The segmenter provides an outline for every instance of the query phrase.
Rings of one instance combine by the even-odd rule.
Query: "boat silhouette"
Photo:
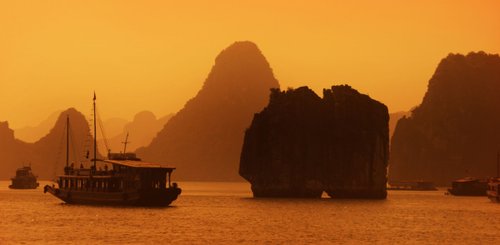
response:
[[[28,166],[24,166],[16,170],[16,176],[12,178],[11,177],[12,184],[8,186],[10,187],[8,188],[15,189],[35,189],[40,185],[37,181],[37,176],[32,173],[31,164]]]
[[[53,185],[46,185],[44,188],[44,193],[48,192],[66,203],[73,204],[114,205],[164,206],[168,206],[172,202],[180,195],[181,191],[177,184],[171,182],[171,176],[175,168],[167,165],[156,163],[144,162],[133,153],[126,153],[127,138],[125,142],[124,152],[120,153],[113,153],[109,152],[106,159],[97,159],[96,128],[96,123],[95,102],[96,98],[94,93],[93,105],[94,111],[94,156],[92,160],[93,165],[88,168],[82,166],[75,168],[74,164],[69,164],[69,130],[70,126],[69,115],[67,118],[66,125],[66,165],[64,169],[64,175],[57,176],[57,186]]]

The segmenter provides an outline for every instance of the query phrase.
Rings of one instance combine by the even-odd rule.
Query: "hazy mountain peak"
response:
[[[172,115],[169,115],[159,118],[150,111],[144,110],[136,114],[131,122],[127,122],[119,128],[113,128],[114,132],[118,131],[120,132],[106,139],[111,150],[116,152],[123,151],[123,143],[128,134],[129,135],[128,140],[129,144],[127,144],[127,152],[135,151],[137,148],[149,145],[158,132],[161,130]],[[103,140],[102,139],[97,143],[101,152],[106,152],[107,150]]]
[[[272,70],[268,62],[255,43],[247,41],[243,41],[234,43],[222,51],[217,57],[214,65],[204,84],[203,90],[236,91],[256,90],[264,87],[268,87],[269,79],[267,78],[272,78],[271,82],[274,86],[278,86],[278,82],[274,77]]]
[[[145,110],[140,112],[135,115],[133,121],[138,122],[138,121],[147,122],[156,121],[157,119],[155,115],[150,111]]]
[[[256,44],[250,41],[237,41],[232,44],[219,53],[215,60],[215,65],[227,62],[228,61],[249,62],[242,59],[238,58],[242,56],[249,57],[254,57],[258,59],[265,59],[263,55],[260,50]]]
[[[146,160],[171,163],[178,167],[178,175],[180,179],[203,180],[240,180],[238,173],[239,156],[243,140],[244,130],[250,125],[253,115],[264,108],[269,99],[270,88],[279,88],[279,84],[275,77],[269,64],[257,46],[251,42],[245,41],[234,43],[225,49],[218,55],[212,68],[202,88],[165,126],[149,146],[138,150],[139,155]]]

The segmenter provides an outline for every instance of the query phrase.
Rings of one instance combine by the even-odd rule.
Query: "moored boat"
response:
[[[45,185],[44,192],[48,192],[67,203],[76,204],[115,205],[163,206],[167,206],[179,196],[182,190],[176,184],[171,182],[171,176],[175,168],[164,164],[144,162],[133,153],[126,153],[126,139],[124,153],[108,153],[108,159],[97,159],[95,115],[95,94],[94,96],[94,158],[92,159],[93,165],[88,168],[83,167],[83,163],[79,168],[75,168],[73,164],[69,165],[69,152],[68,148],[69,142],[69,118],[67,118],[67,131],[66,166],[64,169],[64,175],[59,176],[57,180],[57,186],[53,185]]]
[[[464,177],[466,178],[459,179],[452,182],[452,188],[448,189],[448,192],[453,195],[460,196],[486,196],[487,184],[487,180],[470,177]]]
[[[37,181],[37,176],[32,173],[31,165],[29,166],[24,166],[16,170],[16,176],[12,178],[11,177],[12,184],[8,186],[10,187],[8,188],[15,189],[35,189],[40,185]]]

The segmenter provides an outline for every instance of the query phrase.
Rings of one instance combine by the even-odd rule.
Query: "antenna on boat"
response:
[[[129,133],[128,131],[124,142],[122,142],[124,145],[124,149],[123,154],[127,153],[126,152],[126,148],[128,143],[130,143],[128,140]]]
[[[93,111],[94,121],[93,119],[94,127],[94,157],[93,162],[94,160],[94,166],[93,164],[94,172],[96,169],[96,155],[97,143],[96,136],[97,138],[96,121],[96,105],[95,100],[96,102],[96,95],[94,90],[93,105]]]

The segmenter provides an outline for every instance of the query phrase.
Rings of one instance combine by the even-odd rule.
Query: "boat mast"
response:
[[[70,167],[69,166],[69,129],[70,125],[69,120],[69,114],[67,115],[66,126],[66,137],[67,135],[66,140],[66,168]]]
[[[96,123],[96,105],[95,100],[96,102],[96,95],[94,90],[93,105],[93,111],[94,121],[93,119],[94,127],[94,161],[94,165],[93,167],[95,172],[96,168],[96,153],[97,143],[96,136],[97,138]]]

